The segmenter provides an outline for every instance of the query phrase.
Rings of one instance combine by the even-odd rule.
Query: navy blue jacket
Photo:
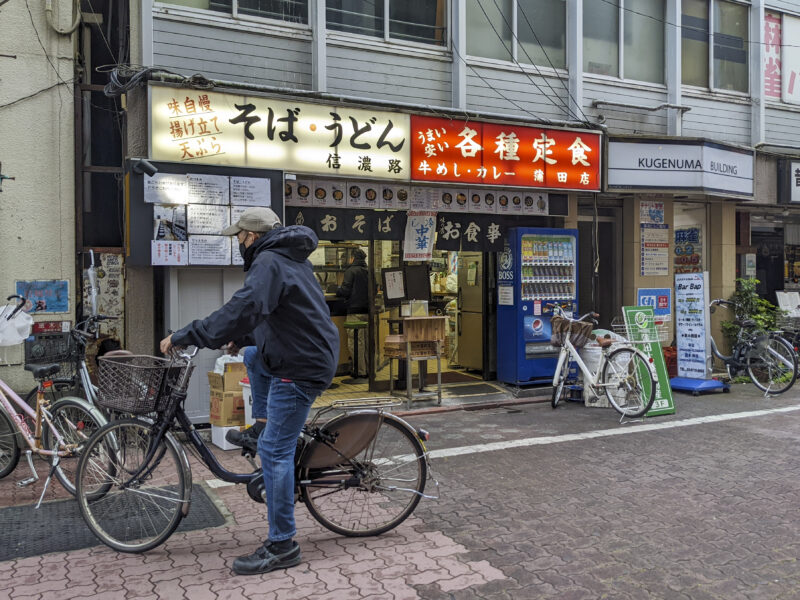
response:
[[[320,392],[327,388],[333,379],[338,363],[339,339],[337,328],[333,323],[321,288],[314,275],[308,256],[317,246],[318,239],[312,230],[302,225],[272,229],[254,242],[254,257],[243,286],[225,305],[204,319],[195,321],[172,335],[174,345],[218,348],[230,341],[239,341],[251,337],[263,356],[267,371],[273,376],[290,379],[306,387]]]

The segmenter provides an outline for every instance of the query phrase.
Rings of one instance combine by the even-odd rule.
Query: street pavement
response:
[[[344,538],[322,528],[298,505],[298,537],[305,558],[301,565],[286,571],[248,577],[234,576],[229,569],[235,556],[251,552],[265,538],[265,509],[249,500],[242,486],[207,487],[228,519],[223,526],[173,535],[162,547],[143,555],[122,555],[103,546],[0,563],[0,598],[122,598],[417,599],[520,598],[597,599],[800,599],[800,518],[797,504],[800,497],[800,390],[767,400],[749,386],[736,386],[731,393],[696,397],[676,395],[677,414],[621,424],[615,412],[568,402],[554,411],[547,403],[510,402],[490,409],[409,414],[404,417],[415,426],[428,429],[440,500],[423,500],[411,518],[393,531],[376,538]],[[19,491],[13,485],[24,473],[21,468],[0,483],[0,506],[33,502],[41,484]],[[207,486],[213,476],[192,457],[195,484]],[[218,453],[229,468],[246,468],[238,452]]]

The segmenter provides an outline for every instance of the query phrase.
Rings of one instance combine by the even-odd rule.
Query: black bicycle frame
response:
[[[196,450],[198,451],[204,463],[215,476],[224,481],[231,483],[248,483],[257,473],[250,473],[244,474],[232,472],[224,468],[202,439],[182,408],[177,411],[175,418],[183,431]]]

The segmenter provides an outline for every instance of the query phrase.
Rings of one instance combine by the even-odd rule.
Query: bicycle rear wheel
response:
[[[139,418],[110,422],[93,436],[80,456],[76,477],[77,498],[81,514],[92,532],[106,545],[121,552],[144,552],[161,544],[171,535],[188,512],[191,492],[191,475],[188,463],[182,449],[172,435],[168,433],[158,442],[154,456],[145,464],[149,448],[155,441],[152,436],[152,424]]]
[[[775,395],[781,394],[791,388],[797,376],[797,357],[792,346],[783,338],[779,336],[770,336],[767,340],[757,341],[747,354],[747,368],[748,374],[756,387],[768,394]]]
[[[384,414],[375,418],[383,418],[369,443],[352,460],[356,467],[344,461],[330,466],[301,469],[300,476],[303,499],[313,517],[325,527],[342,535],[356,537],[378,535],[394,528],[404,521],[415,509],[423,493],[427,475],[427,466],[424,447],[417,435],[404,422],[390,414]],[[355,425],[364,414],[355,413],[337,418],[326,424],[325,429],[333,433],[339,431],[335,446],[346,445],[351,442],[348,424]]]
[[[644,354],[633,348],[622,347],[610,353],[602,369],[601,381],[607,397],[612,406],[622,415],[634,418],[642,416],[651,408],[655,398],[656,385],[647,359]]]
[[[45,426],[43,434],[43,446],[49,450],[63,450],[69,447],[73,448],[72,455],[60,458],[55,474],[59,481],[68,492],[74,496],[76,492],[75,479],[80,452],[94,433],[100,429],[107,422],[99,411],[91,407],[86,401],[75,398],[63,398],[53,404],[50,409],[53,425],[62,439],[61,446],[56,436],[49,426]]]
[[[16,435],[17,430],[11,419],[3,409],[0,409],[0,478],[4,478],[13,471],[19,461],[20,453],[20,449],[17,443]]]

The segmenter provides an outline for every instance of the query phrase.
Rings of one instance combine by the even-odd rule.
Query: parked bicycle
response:
[[[136,414],[157,413],[156,419],[134,418],[111,422],[92,436],[79,463],[77,477],[79,509],[89,527],[103,543],[121,552],[145,552],[166,541],[189,511],[193,476],[185,452],[169,429],[177,425],[209,470],[223,481],[244,484],[251,499],[263,504],[265,495],[261,468],[249,473],[233,473],[223,467],[202,440],[183,409],[196,350],[190,354],[173,352],[170,359],[151,357],[111,357],[101,359],[99,403],[111,409]],[[304,428],[295,453],[295,497],[305,503],[311,515],[325,527],[345,536],[368,536],[381,534],[401,524],[414,510],[424,494],[427,478],[432,477],[425,442],[429,435],[384,410],[395,403],[369,401],[341,402],[319,412]],[[344,411],[320,425],[321,417],[336,409]]]
[[[747,373],[754,385],[767,395],[778,395],[790,389],[796,380],[798,363],[795,347],[777,332],[765,332],[760,330],[754,320],[735,318],[733,322],[739,329],[730,356],[721,353],[712,335],[711,344],[712,355],[709,359],[713,363],[714,357],[723,362],[730,378],[733,379],[743,372]],[[710,309],[713,313],[718,305],[737,311],[737,304],[723,299],[716,299],[710,302]]]
[[[596,395],[605,394],[609,402],[621,416],[621,420],[625,417],[634,418],[644,416],[654,403],[656,388],[656,375],[650,358],[629,343],[607,338],[597,338],[596,341],[602,350],[601,358],[594,373],[583,361],[578,350],[593,338],[592,330],[597,324],[597,313],[588,313],[577,319],[572,319],[558,304],[548,304],[553,310],[551,344],[561,347],[553,381],[552,408],[557,407],[568,379],[570,365],[573,361],[583,374],[583,385],[588,386]]]
[[[36,406],[34,410],[4,382],[0,379],[0,479],[9,475],[17,466],[21,452],[21,444],[27,444],[26,457],[32,476],[17,483],[20,487],[32,484],[39,479],[32,460],[34,454],[50,460],[51,468],[36,508],[41,504],[53,474],[71,494],[75,494],[75,471],[77,464],[77,457],[92,434],[106,424],[106,420],[100,412],[82,399],[66,397],[52,403],[47,398],[46,391],[52,384],[49,376],[58,372],[59,366],[55,365],[32,365],[27,367],[38,381]],[[29,421],[33,423],[32,428],[27,425]]]

